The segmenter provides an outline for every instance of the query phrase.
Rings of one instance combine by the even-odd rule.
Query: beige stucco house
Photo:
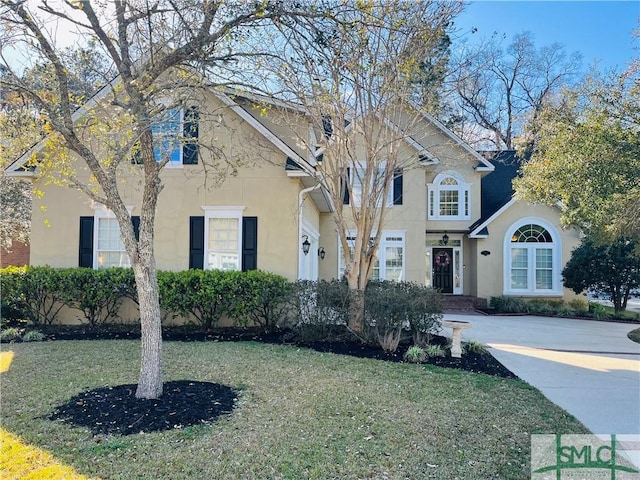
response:
[[[194,96],[184,110],[173,110],[159,131],[209,140],[217,149],[174,144],[170,150],[171,160],[161,176],[164,186],[157,208],[155,248],[158,269],[216,268],[241,270],[260,269],[283,275],[290,279],[329,279],[341,276],[342,259],[330,197],[310,172],[322,170],[321,159],[297,140],[311,129],[300,113],[298,122],[282,123],[248,96],[236,97],[209,89]],[[577,231],[561,228],[557,209],[523,202],[512,197],[511,181],[517,170],[512,151],[492,156],[476,152],[436,120],[425,114],[405,139],[401,154],[416,160],[394,177],[375,275],[380,279],[413,281],[441,289],[445,294],[486,298],[505,294],[523,297],[559,297],[573,295],[562,286],[561,271],[579,240]],[[39,176],[38,168],[25,168],[26,162],[44,145],[40,143],[6,169],[7,175],[30,178],[44,195],[33,202],[31,250],[31,265],[98,268],[128,265],[115,218],[103,205],[92,203],[82,192],[48,183]],[[119,170],[123,195],[135,225],[141,193],[134,162]],[[217,180],[227,161],[237,167],[236,173]],[[357,191],[352,191],[343,201],[357,201]],[[310,243],[307,255],[301,247],[305,241]]]

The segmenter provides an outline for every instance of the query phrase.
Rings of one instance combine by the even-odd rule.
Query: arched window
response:
[[[505,241],[505,293],[542,294],[561,294],[560,269],[560,255],[561,249],[559,236],[552,226],[541,220],[532,219],[530,220],[521,220],[508,229]]]
[[[461,176],[454,172],[447,172],[439,174],[435,177],[434,182],[428,185],[428,216],[429,220],[464,220],[470,218],[469,205],[470,187]]]

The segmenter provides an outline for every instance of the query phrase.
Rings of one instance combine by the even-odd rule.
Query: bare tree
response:
[[[361,2],[333,12],[336,22],[308,22],[299,18],[295,24],[282,23],[279,48],[284,52],[283,61],[271,64],[271,77],[281,88],[281,96],[298,103],[303,116],[312,126],[311,135],[308,129],[298,132],[298,140],[311,155],[311,167],[302,165],[329,194],[344,259],[345,275],[351,293],[349,328],[358,335],[364,331],[364,290],[372,274],[391,198],[394,177],[403,169],[418,166],[420,150],[408,156],[402,149],[420,147],[414,138],[424,137],[424,114],[409,101],[416,92],[416,79],[423,77],[425,64],[432,56],[441,57],[444,37],[451,19],[460,11],[461,5],[453,2],[424,1],[420,2],[389,1],[385,2]],[[286,116],[284,122],[292,123]]]
[[[187,98],[193,97],[196,87],[203,85],[203,75],[196,73],[207,68],[223,68],[237,60],[261,53],[260,45],[248,45],[242,41],[244,32],[254,27],[298,15],[317,15],[317,9],[286,2],[163,0],[150,3],[132,0],[63,2],[52,4],[44,0],[35,5],[21,0],[1,0],[0,15],[3,31],[3,43],[13,45],[26,56],[36,59],[52,71],[53,91],[25,81],[15,71],[2,80],[0,86],[28,97],[43,118],[48,135],[36,164],[41,175],[48,169],[56,174],[57,181],[81,190],[94,201],[106,206],[117,218],[123,243],[130,260],[136,281],[141,320],[142,344],[141,365],[136,398],[158,398],[162,393],[162,354],[161,323],[154,251],[154,227],[157,201],[162,187],[161,170],[170,161],[168,154],[156,159],[153,125],[173,108],[184,106]],[[76,100],[72,94],[69,64],[56,45],[56,38],[49,28],[53,20],[61,31],[76,31],[80,37],[96,38],[96,47],[106,56],[117,75],[94,100],[76,112]],[[142,186],[139,234],[138,240],[118,182],[125,169],[131,169],[132,155],[142,165],[135,170]],[[74,165],[71,158],[78,158],[84,165],[83,169]],[[195,142],[186,133],[183,142]],[[11,72],[12,65],[5,59],[5,67]]]
[[[464,45],[458,53],[453,55],[447,90],[459,118],[454,123],[454,128],[469,144],[482,145],[491,144],[497,149],[513,149],[515,137],[520,133],[524,123],[536,119],[545,101],[573,79],[579,71],[581,56],[577,53],[567,55],[562,46],[557,44],[536,48],[532,34],[526,31],[517,35],[507,47],[503,47],[504,37],[495,36],[476,45]]]

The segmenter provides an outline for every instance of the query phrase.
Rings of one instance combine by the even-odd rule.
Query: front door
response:
[[[442,293],[453,293],[453,263],[452,259],[453,255],[453,248],[433,248],[433,255],[432,265],[433,271],[433,288],[440,289]]]

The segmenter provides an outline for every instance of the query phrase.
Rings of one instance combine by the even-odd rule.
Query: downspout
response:
[[[298,211],[298,238],[297,242],[298,248],[298,279],[300,279],[302,274],[302,264],[301,259],[303,254],[300,246],[301,242],[302,234],[302,211],[304,200],[304,195],[308,193],[321,187],[320,182],[314,186],[310,187],[304,189],[299,192]]]

